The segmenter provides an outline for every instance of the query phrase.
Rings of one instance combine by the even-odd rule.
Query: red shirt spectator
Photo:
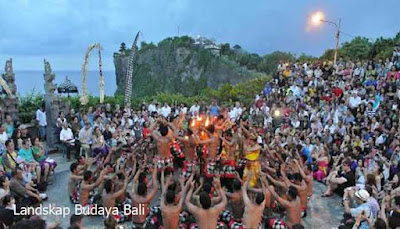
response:
[[[144,127],[142,131],[143,137],[144,138],[150,137],[151,136],[151,132],[148,128]]]
[[[342,89],[338,87],[333,87],[335,88],[332,88],[331,92],[337,97],[339,97],[343,94],[343,90]]]

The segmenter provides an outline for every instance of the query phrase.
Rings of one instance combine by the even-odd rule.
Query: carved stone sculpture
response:
[[[17,121],[18,119],[18,99],[16,95],[17,90],[15,82],[15,75],[13,71],[12,60],[11,58],[5,62],[5,72],[1,77],[0,82],[1,80],[0,84],[4,91],[5,91],[6,95],[0,102],[0,106],[6,111],[6,113],[10,114],[13,120]]]
[[[59,136],[57,132],[56,121],[58,117],[60,111],[65,111],[69,110],[66,104],[58,94],[54,94],[57,87],[58,86],[52,82],[55,80],[55,75],[52,71],[50,63],[46,60],[44,60],[44,64],[45,70],[44,77],[45,85],[44,83],[45,93],[44,98],[46,114],[47,125],[46,132],[46,142],[50,148],[54,148],[54,146],[59,140]]]

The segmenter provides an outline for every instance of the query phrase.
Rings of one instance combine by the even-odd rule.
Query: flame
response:
[[[199,116],[197,116],[197,121],[201,122],[202,118]]]
[[[205,123],[206,128],[207,127],[208,127],[210,121],[208,116]]]
[[[195,127],[196,123],[196,122],[193,118],[191,125],[191,127]]]

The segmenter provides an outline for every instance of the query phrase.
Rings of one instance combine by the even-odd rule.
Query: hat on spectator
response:
[[[360,199],[364,202],[367,202],[370,197],[369,193],[365,190],[363,189],[359,189],[361,190],[358,190],[355,194],[356,197]]]
[[[21,124],[18,129],[21,130],[27,129],[27,126],[25,124]]]

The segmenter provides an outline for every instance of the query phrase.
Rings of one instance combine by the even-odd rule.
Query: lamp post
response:
[[[335,26],[336,30],[336,35],[335,33],[336,40],[336,44],[334,56],[334,66],[336,66],[337,56],[338,55],[339,41],[340,33],[341,19],[338,20],[338,23],[331,21],[325,20],[324,14],[321,12],[316,12],[312,17],[312,19],[313,23],[317,25],[321,23],[322,22],[330,24]]]

